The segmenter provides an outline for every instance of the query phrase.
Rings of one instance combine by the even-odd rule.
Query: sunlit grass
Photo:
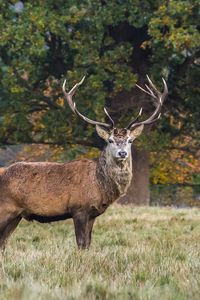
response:
[[[0,299],[4,300],[55,299],[157,299],[200,299],[200,209],[184,209],[178,210],[170,208],[137,208],[114,205],[103,215],[98,218],[94,228],[92,245],[90,249],[85,251],[78,251],[76,248],[72,221],[66,221],[49,224],[30,223],[23,221],[9,240],[5,253],[0,255]]]

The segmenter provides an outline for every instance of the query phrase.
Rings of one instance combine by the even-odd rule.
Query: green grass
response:
[[[21,299],[26,300],[79,299],[83,300],[98,299],[137,299],[163,299],[177,300],[186,299],[200,299],[200,210],[196,208],[191,209],[155,208],[144,208],[124,207],[114,204],[105,214],[99,217],[95,223],[91,248],[85,251],[78,251],[75,246],[74,230],[71,221],[66,221],[49,224],[29,223],[23,220],[9,240],[5,253],[0,255],[0,300],[16,300]]]

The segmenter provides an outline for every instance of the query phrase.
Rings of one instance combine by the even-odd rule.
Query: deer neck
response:
[[[121,161],[115,159],[107,152],[105,147],[98,160],[97,165],[97,177],[100,184],[101,189],[103,189],[104,193],[110,202],[114,201],[121,196],[125,194],[131,182],[132,176],[132,160],[131,156],[125,160],[121,160]]]

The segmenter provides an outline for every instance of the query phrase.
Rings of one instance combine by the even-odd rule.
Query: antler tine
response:
[[[162,95],[162,104],[166,98],[166,97],[168,94],[168,89],[167,84],[164,78],[162,76],[162,80],[164,85],[164,91]]]
[[[101,122],[95,121],[86,117],[79,112],[76,107],[76,103],[74,102],[72,98],[78,88],[83,82],[85,78],[85,75],[81,80],[80,82],[76,83],[72,89],[67,93],[65,89],[66,83],[66,79],[64,80],[62,88],[63,92],[69,106],[74,113],[75,113],[82,119],[90,124],[94,125],[98,125],[103,126],[107,128],[113,128],[114,122],[112,121],[112,124],[109,124]],[[110,116],[110,118],[108,119],[112,120]]]
[[[73,96],[80,85],[84,82],[85,78],[85,77],[84,75],[80,82],[76,83],[74,86],[69,92],[70,95]],[[65,80],[66,82],[66,79]]]
[[[73,88],[68,94],[65,89],[66,83],[66,78],[63,83],[62,89],[65,97],[69,106],[72,110],[74,113],[75,111],[74,104],[72,100],[72,94],[70,93],[72,90],[72,92],[74,91]],[[79,87],[80,83],[79,86],[77,83],[74,87],[76,86],[77,88],[77,84]]]
[[[162,105],[168,93],[168,90],[167,85],[163,77],[162,79],[164,86],[164,90],[162,94],[156,87],[151,80],[147,74],[147,79],[150,86],[146,85],[147,90],[144,89],[138,85],[136,86],[139,88],[144,92],[149,95],[155,99],[157,99],[158,103],[156,108],[152,115],[147,119],[147,120],[136,123],[136,121],[139,119],[137,118],[128,125],[127,129],[132,129],[139,126],[140,125],[145,124],[143,125],[148,125],[153,123],[159,119],[161,115],[161,113],[160,113]]]
[[[114,122],[110,115],[109,114],[106,108],[104,106],[104,111],[107,116],[112,124],[113,128],[114,126]]]
[[[153,94],[148,91],[142,88],[142,87],[137,84],[136,85],[137,87],[145,93],[151,96],[153,96],[151,95]]]
[[[126,129],[130,129],[133,124],[137,121],[142,114],[142,110],[144,109],[140,108],[140,110],[138,114],[135,119],[134,119],[130,122],[126,128]]]
[[[150,76],[146,75],[149,85],[151,86],[156,93],[160,93],[149,77]]]
[[[153,83],[147,74],[146,76],[150,85],[153,89],[154,91],[160,99],[160,102],[164,103],[162,102],[164,101],[166,96],[168,93],[168,88],[165,80],[162,76],[162,80],[164,85],[164,90],[162,94]],[[146,84],[146,86],[150,91],[150,89]]]
[[[153,98],[156,98],[155,94],[153,92],[147,84],[145,84],[146,87],[150,93]]]

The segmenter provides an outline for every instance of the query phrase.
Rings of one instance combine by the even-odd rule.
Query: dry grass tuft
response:
[[[10,239],[4,254],[0,254],[0,300],[25,300],[68,299],[72,300],[115,299],[160,299],[165,300],[200,299],[200,209],[148,208],[136,208],[113,205],[105,214],[98,218],[94,228],[93,241],[89,251],[78,251],[75,246],[72,222],[68,221],[51,224],[28,223],[24,220]]]

